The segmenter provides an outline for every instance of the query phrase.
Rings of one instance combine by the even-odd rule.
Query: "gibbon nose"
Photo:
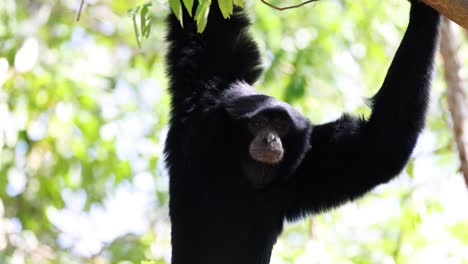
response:
[[[268,134],[265,139],[266,139],[266,142],[270,144],[271,143],[275,141],[276,141],[276,136],[274,134],[270,133],[268,133]]]
[[[282,148],[281,143],[281,142],[278,136],[273,133],[268,133],[266,137],[265,136],[265,141],[267,148],[271,151],[276,151],[281,148]]]

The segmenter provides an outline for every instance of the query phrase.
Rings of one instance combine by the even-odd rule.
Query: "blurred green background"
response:
[[[163,164],[162,152],[169,111],[164,55],[166,49],[164,19],[170,10],[164,1],[155,1],[150,9],[151,33],[138,47],[129,10],[145,3],[117,0],[88,1],[79,22],[75,21],[79,0],[0,0],[0,263],[139,263],[146,260],[159,264],[170,262],[170,223],[168,217],[168,177]],[[398,179],[377,188],[363,199],[301,222],[289,224],[275,247],[271,263],[468,263],[468,190],[459,172],[459,162],[452,133],[450,116],[447,109],[445,81],[438,61],[427,128],[421,137],[410,163]],[[253,20],[252,32],[261,49],[266,71],[256,87],[263,92],[289,102],[317,124],[337,118],[343,111],[366,115],[369,111],[364,102],[378,89],[406,27],[409,5],[405,0],[324,0],[295,10],[279,12],[255,0],[245,5]],[[468,48],[465,32],[457,30],[461,45],[457,51],[465,65],[468,61]],[[466,79],[468,70],[465,66],[461,73]],[[278,6],[290,3],[277,0]]]

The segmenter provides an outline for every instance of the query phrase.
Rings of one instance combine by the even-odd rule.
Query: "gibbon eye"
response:
[[[254,126],[259,128],[264,126],[265,124],[265,122],[263,121],[254,121]]]
[[[266,126],[268,122],[269,121],[265,118],[263,117],[259,117],[253,120],[253,126],[256,128],[261,128],[266,127]]]
[[[256,135],[258,132],[259,131],[267,127],[269,125],[268,121],[269,122],[267,118],[260,116],[253,118],[248,124],[249,131],[253,134]]]
[[[289,129],[289,123],[287,121],[281,120],[276,120],[273,125],[276,131],[281,135],[286,135],[288,133]]]

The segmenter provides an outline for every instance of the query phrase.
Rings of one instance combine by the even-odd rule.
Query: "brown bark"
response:
[[[445,17],[442,22],[440,51],[443,59],[444,73],[447,89],[447,97],[449,109],[452,118],[452,122],[456,144],[458,150],[461,167],[460,169],[468,187],[468,109],[465,91],[463,85],[463,81],[460,75],[462,64],[460,59],[457,55],[457,41],[453,27],[453,24]]]
[[[468,30],[468,0],[421,0],[432,7],[440,13]]]

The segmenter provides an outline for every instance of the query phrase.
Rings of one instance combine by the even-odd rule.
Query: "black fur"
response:
[[[183,29],[172,14],[168,19],[170,48],[167,57],[172,107],[170,126],[165,152],[170,175],[170,214],[172,225],[172,264],[230,264],[269,263],[272,248],[282,230],[283,222],[323,211],[361,196],[379,184],[387,182],[402,170],[410,156],[418,136],[424,125],[438,34],[439,15],[425,4],[413,2],[408,29],[392,63],[382,87],[372,100],[372,114],[368,120],[345,115],[334,122],[315,126],[286,103],[261,94],[250,88],[261,73],[259,51],[247,31],[250,21],[239,8],[229,20],[224,20],[213,0],[207,28],[203,34],[196,33],[196,26],[185,12]],[[285,158],[277,167],[266,168],[249,160],[247,150],[250,139],[245,127],[245,120],[260,111],[275,111],[285,113],[292,121],[292,131],[284,140]],[[271,170],[277,179],[267,188],[260,190],[253,188],[247,180],[246,171],[253,174]]]

